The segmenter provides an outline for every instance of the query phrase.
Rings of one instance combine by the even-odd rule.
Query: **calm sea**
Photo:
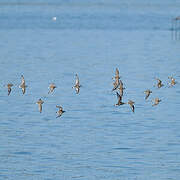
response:
[[[0,135],[0,179],[5,180],[114,180],[180,180],[180,67],[180,41],[172,39],[171,32],[171,20],[180,14],[180,2],[176,0],[159,0],[155,1],[143,0],[124,0],[120,1],[112,0],[86,0],[53,0],[36,0],[31,1],[21,0],[0,0]],[[119,107],[114,106],[117,102],[116,93],[111,91],[113,87],[112,80],[116,68],[119,68],[120,74],[125,87],[123,101],[126,102],[130,99],[135,101],[135,114],[127,104]],[[79,76],[82,87],[77,95],[72,87],[75,81],[76,72]],[[19,88],[22,73],[25,78],[28,87],[24,96]],[[174,76],[178,82],[174,87],[168,89],[168,76]],[[56,118],[57,105],[61,105],[66,112],[60,118]],[[36,103],[39,98],[44,99],[43,112],[40,114]],[[48,94],[48,87],[50,83],[54,83],[58,86],[52,94]],[[8,83],[14,83],[11,94],[7,97],[7,88],[3,87]],[[159,89],[154,86],[156,82],[155,78],[160,78],[165,85]],[[152,107],[152,100],[157,97],[162,100],[158,106]],[[146,89],[151,89],[153,92],[147,101],[144,100]],[[56,21],[51,20],[56,16]]]

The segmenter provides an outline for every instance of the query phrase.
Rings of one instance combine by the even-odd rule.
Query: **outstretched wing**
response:
[[[48,94],[52,92],[54,92],[52,91],[56,88],[55,83],[54,85],[53,83],[49,85],[49,90]]]
[[[159,82],[157,83],[160,84],[163,82],[158,78],[155,79]]]
[[[133,105],[135,102],[131,100],[130,99],[128,104]]]
[[[80,90],[80,89],[81,88],[77,87],[74,89],[76,90],[76,94],[78,94]]]
[[[26,87],[22,87],[22,92],[24,95],[26,91]]]
[[[21,75],[21,84],[25,84],[25,80],[23,75]]]
[[[114,86],[112,90],[113,91],[117,89],[119,85],[119,79],[116,79],[114,83],[113,84]]]
[[[145,101],[149,96],[151,94],[146,94]]]
[[[41,114],[42,110],[42,104],[38,104],[39,106],[39,111]]]
[[[123,94],[123,89],[119,89],[120,95],[122,98]]]
[[[150,93],[149,91],[145,91],[146,97],[145,95],[145,99],[147,99],[149,97]]]
[[[131,107],[132,112],[134,112],[134,108],[135,109],[134,105],[130,105]]]
[[[120,104],[122,101],[122,96],[119,96],[121,95],[117,92],[116,92],[118,100],[118,104]]]
[[[9,96],[11,92],[11,88],[9,86],[8,91],[8,96]]]
[[[117,78],[119,76],[119,72],[118,68],[116,68],[115,75]]]
[[[80,82],[79,84],[79,78],[77,74],[76,73],[76,78],[75,85],[78,86],[79,86]]]
[[[57,109],[58,107],[60,111],[61,110],[64,108],[60,107],[62,106],[56,105]]]
[[[124,89],[123,88],[123,83],[120,79],[120,88]]]

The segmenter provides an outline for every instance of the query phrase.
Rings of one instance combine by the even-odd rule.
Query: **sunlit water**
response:
[[[180,105],[180,50],[180,41],[176,41],[171,38],[171,18],[178,16],[180,4],[178,1],[159,0],[153,3],[148,1],[97,1],[45,1],[27,2],[23,0],[17,2],[12,0],[8,2],[0,2],[0,124],[0,179],[4,180],[25,179],[67,180],[71,179],[84,180],[176,180],[180,178],[180,118],[179,113]],[[120,107],[113,106],[117,103],[116,93],[112,91],[112,80],[116,66],[120,71],[121,78],[126,88],[123,99],[124,103],[130,99],[135,101],[135,114],[126,104]],[[77,72],[82,86],[78,96],[72,88]],[[22,95],[19,85],[21,81],[21,74],[23,74],[28,85],[26,94]],[[174,76],[179,82],[175,87],[168,88],[167,84],[169,75]],[[66,112],[59,118],[56,118],[57,105],[62,105]],[[40,115],[36,102],[40,98],[44,99],[43,111]],[[58,86],[53,93],[48,95],[48,85],[53,82]],[[161,79],[165,85],[160,90],[155,87],[157,77]],[[152,108],[152,100],[157,96],[163,101],[157,106]],[[8,83],[14,83],[11,94],[7,97],[7,88],[3,87]],[[148,88],[154,91],[146,102],[144,91]],[[51,20],[56,16],[56,21]]]

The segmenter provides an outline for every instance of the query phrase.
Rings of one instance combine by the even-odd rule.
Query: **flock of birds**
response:
[[[119,90],[119,94],[118,92],[116,92],[118,100],[117,104],[114,105],[117,106],[121,106],[119,105],[129,104],[133,113],[135,110],[135,105],[134,107],[135,102],[131,100],[127,100],[129,101],[127,103],[123,102],[122,103],[123,92],[125,88],[124,89],[123,83],[120,79],[119,72],[118,68],[116,68],[115,75],[116,76],[112,78],[114,79],[113,86],[114,86],[112,90],[112,91],[117,90]],[[172,77],[168,77],[169,80],[170,78],[170,84],[169,82],[170,87],[174,86],[177,82],[176,82],[174,77],[170,76]],[[145,99],[146,101],[152,92],[150,89],[148,89],[143,92],[146,94]],[[156,78],[157,82],[157,87],[160,88],[164,86],[164,85],[160,79]],[[161,99],[157,98],[155,98],[153,103],[152,106],[155,106],[159,104],[160,101],[161,103]]]
[[[118,102],[114,105],[116,106],[125,105],[123,104],[128,104],[133,112],[135,111],[135,105],[134,107],[135,102],[131,100],[127,100],[129,101],[126,103],[122,101],[123,96],[125,87],[124,86],[122,80],[120,80],[120,77],[118,68],[116,68],[115,75],[116,76],[111,79],[115,80],[113,82],[113,87],[112,91],[116,91]],[[76,75],[75,85],[71,88],[74,88],[76,92],[76,94],[78,94],[80,90],[80,86],[81,87],[78,75],[76,73],[75,77]],[[22,93],[25,94],[27,86],[23,75],[21,75],[21,83],[18,87],[22,89]],[[65,111],[63,110],[62,106],[56,105],[56,106],[58,109],[57,114],[57,118],[61,116]],[[42,104],[45,102],[40,98],[36,103],[38,104],[40,114],[42,111]],[[56,87],[57,86],[53,83],[52,82],[49,86],[49,90],[48,94],[52,93]],[[170,80],[170,84],[169,82],[170,87],[174,86],[177,83],[173,77],[168,77]],[[150,95],[153,92],[149,89],[148,89],[143,92],[146,94],[145,99],[146,101]],[[156,78],[157,82],[157,88],[160,88],[164,86],[164,85],[160,79]],[[13,84],[12,83],[8,83],[7,85],[8,91],[8,96],[10,95],[12,88]],[[152,106],[154,106],[158,105],[161,101],[159,98],[155,98],[153,103]]]
[[[21,88],[22,89],[22,93],[25,94],[27,86],[23,75],[21,75],[21,85],[20,83],[19,88]],[[76,73],[76,78],[75,85],[71,88],[75,88],[77,94],[79,93],[81,85],[80,84],[78,75]],[[58,109],[57,113],[56,111],[57,115],[57,118],[61,116],[65,111],[63,110],[62,106],[56,105],[56,106]],[[49,90],[48,94],[52,93],[57,86],[53,83],[52,82],[49,86]],[[45,102],[40,98],[36,103],[38,104],[40,114],[42,111],[42,104]],[[12,90],[12,88],[14,85],[12,83],[8,83],[7,86],[8,92],[8,96],[9,96]]]

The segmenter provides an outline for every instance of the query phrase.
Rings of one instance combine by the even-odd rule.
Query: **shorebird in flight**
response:
[[[162,101],[158,98],[155,98],[154,100],[154,104],[151,106],[155,106],[159,104],[159,102],[160,102]]]
[[[128,103],[130,106],[133,113],[135,109],[134,104],[134,103],[136,103],[131,100],[129,100]]]
[[[162,84],[162,81],[160,79],[156,78],[156,79],[158,82],[157,83],[157,87],[160,88],[165,85]]]
[[[74,76],[76,76],[75,85],[71,88],[75,88],[77,95],[79,93],[81,85],[80,84],[79,78],[77,74]]]
[[[150,95],[152,92],[152,91],[148,89],[143,92],[146,94],[145,99],[147,99]]]
[[[52,82],[49,86],[49,90],[48,94],[53,92],[55,88],[57,88],[55,84],[53,83]]]
[[[55,118],[61,117],[60,116],[65,112],[61,106],[56,105],[57,108],[59,108],[57,112],[55,112],[59,115]]]
[[[41,114],[42,110],[42,105],[44,102],[45,101],[41,100],[41,98],[35,103],[37,103],[39,107],[39,111]]]
[[[171,80],[172,81],[168,84],[170,84],[170,86],[174,86],[177,82],[175,81],[175,77],[174,79],[172,76],[167,78]]]
[[[13,85],[14,84],[9,83],[7,84],[8,92],[8,97],[10,94],[12,89],[11,89]]]
[[[25,94],[26,90],[26,86],[27,87],[25,83],[25,80],[23,75],[21,75],[21,83],[19,87],[20,88],[22,89],[22,93]]]

